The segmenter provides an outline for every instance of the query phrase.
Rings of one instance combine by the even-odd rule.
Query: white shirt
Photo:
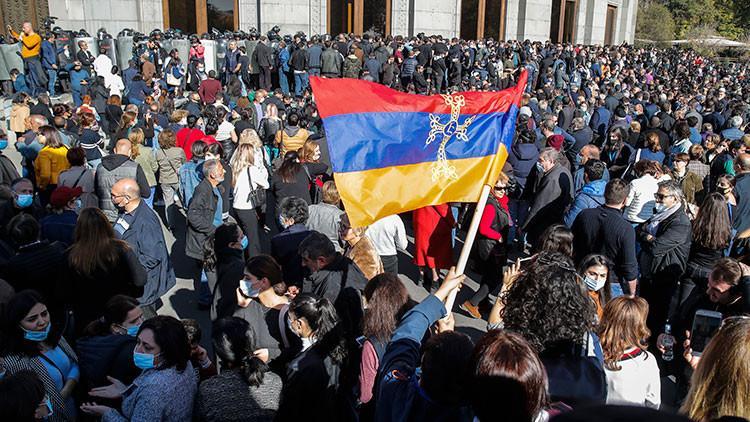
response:
[[[124,83],[122,79],[119,75],[111,74],[104,76],[105,80],[105,87],[110,90],[110,95],[116,95],[122,97],[122,93],[125,88]]]
[[[269,188],[268,174],[267,170],[263,164],[262,157],[255,156],[255,165],[249,167],[252,180],[252,186],[251,188],[247,170],[242,171],[235,180],[233,208],[241,210],[249,210],[254,208],[248,200],[248,196],[251,190],[259,188],[265,189]]]
[[[96,57],[92,64],[95,72],[98,76],[102,76],[106,78],[106,74],[110,74],[113,66],[111,59],[105,54],[101,54]]]
[[[366,232],[367,236],[370,240],[378,254],[382,256],[392,256],[397,255],[397,249],[405,250],[408,244],[408,240],[406,236],[404,223],[398,215],[391,215],[378,220],[370,225]]]
[[[630,222],[639,223],[647,221],[653,214],[653,209],[655,205],[655,194],[658,190],[658,180],[649,174],[645,175],[630,182],[630,191],[625,202],[626,206],[624,210],[624,218]]]
[[[661,402],[661,398],[659,370],[654,356],[649,352],[644,352],[634,358],[622,361],[617,364],[622,368],[618,371],[613,371],[605,368],[608,390],[606,404],[620,404],[642,406],[658,409]]]
[[[230,122],[225,120],[220,123],[217,129],[217,133],[215,135],[215,139],[218,141],[225,141],[231,139],[231,133],[235,130],[234,125]]]

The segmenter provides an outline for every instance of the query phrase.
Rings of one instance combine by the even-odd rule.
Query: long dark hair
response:
[[[268,279],[271,286],[276,294],[282,297],[288,288],[283,280],[282,268],[272,256],[264,254],[252,257],[246,262],[245,271],[260,279],[264,277]]]
[[[264,362],[254,355],[256,348],[256,337],[254,331],[246,320],[236,317],[226,317],[214,321],[212,325],[212,342],[214,350],[224,365],[228,365],[230,368],[239,370],[248,384],[254,387],[258,387],[262,384],[265,372],[270,369]]]
[[[570,229],[562,224],[553,224],[546,229],[541,236],[539,250],[547,252],[558,252],[563,254],[570,258],[573,254],[573,235]]]
[[[4,315],[3,343],[2,348],[3,350],[2,355],[13,354],[20,354],[28,356],[37,356],[40,354],[39,343],[25,339],[23,330],[19,324],[36,304],[46,304],[46,300],[37,292],[33,290],[24,290],[15,294],[6,305]],[[52,318],[50,310],[48,309],[50,313],[50,324],[52,324],[49,334],[45,342],[48,345],[56,347],[61,337],[61,328]]]
[[[693,243],[714,250],[721,250],[728,247],[731,237],[731,224],[729,217],[726,200],[720,193],[714,192],[707,196],[700,206],[698,213],[695,219],[692,223],[692,235]]]
[[[305,319],[318,340],[314,347],[318,348],[323,354],[331,357],[334,362],[339,364],[343,362],[347,355],[341,323],[335,308],[329,300],[325,298],[318,298],[312,295],[307,294],[297,295],[290,305],[289,312],[294,314],[298,318],[305,318]]]
[[[139,302],[134,298],[124,295],[115,295],[106,302],[103,315],[98,319],[88,324],[84,331],[84,335],[89,336],[103,336],[111,334],[110,327],[113,324],[122,324],[127,318],[128,313],[139,306]]]
[[[500,299],[505,303],[503,318],[506,329],[519,333],[540,353],[549,347],[561,342],[571,342],[575,344],[582,344],[585,334],[591,330],[595,316],[594,307],[579,280],[570,258],[560,253],[540,252],[529,268],[522,272],[517,281]]]
[[[113,269],[120,261],[122,252],[129,249],[128,243],[116,238],[112,226],[99,208],[86,208],[81,211],[77,221],[74,233],[74,242],[69,249],[68,261],[72,269],[85,276],[92,276],[95,271]]]
[[[589,267],[600,265],[606,267],[608,273],[606,282],[602,290],[602,295],[599,296],[602,309],[611,299],[611,290],[610,285],[613,273],[612,268],[612,263],[606,256],[597,254],[589,254],[582,259],[577,270],[580,276],[585,277],[585,273]]]
[[[0,380],[0,410],[2,410],[3,416],[6,420],[18,422],[32,422],[37,420],[35,416],[37,408],[45,396],[45,387],[43,383],[35,373],[29,370],[22,370],[13,374],[9,374]]]
[[[290,151],[285,154],[283,162],[278,171],[278,173],[284,183],[294,183],[296,180],[296,176],[302,169],[302,164],[299,163],[299,156],[297,152],[293,151]]]
[[[396,274],[383,273],[376,276],[366,284],[363,294],[367,302],[367,308],[364,313],[363,322],[363,336],[387,344],[396,328],[410,301],[408,292]]]

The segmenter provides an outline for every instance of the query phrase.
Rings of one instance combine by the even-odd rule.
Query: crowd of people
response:
[[[6,133],[0,140],[0,311],[0,414],[9,420],[104,421],[369,420],[491,421],[604,420],[692,420],[698,422],[750,419],[750,72],[748,64],[719,63],[690,50],[553,44],[546,42],[448,39],[440,36],[386,37],[364,35],[257,37],[252,51],[232,40],[224,61],[206,74],[202,45],[196,39],[186,65],[151,38],[146,52],[121,71],[103,53],[96,57],[85,47],[67,63],[50,46],[55,34],[40,36],[26,23],[19,37],[26,69],[11,71],[15,90],[7,128],[22,159],[19,167],[2,151],[10,145]],[[522,70],[529,75],[506,165],[492,187],[470,256],[479,286],[475,292],[452,267],[474,204],[440,204],[382,218],[368,227],[352,227],[331,170],[326,134],[309,87],[309,76],[360,78],[419,95],[471,90],[494,92],[515,85]],[[192,279],[196,303],[212,320],[210,327],[160,314],[162,299],[179,277]],[[487,321],[487,332],[475,341],[456,327],[450,297],[460,289],[456,312]],[[399,258],[408,247],[427,298],[418,303],[409,295]],[[660,386],[668,375],[674,380],[674,398],[664,398]],[[718,318],[711,327],[694,324],[706,315]],[[73,103],[60,100],[58,87],[71,92]],[[204,329],[212,347],[200,345]]]

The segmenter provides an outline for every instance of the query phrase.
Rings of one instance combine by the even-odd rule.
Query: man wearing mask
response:
[[[17,178],[10,182],[10,198],[3,201],[0,206],[0,226],[7,227],[8,222],[17,215],[23,213],[30,214],[38,220],[42,218],[45,213],[43,208],[35,197],[33,184],[29,179],[23,178]]]
[[[528,217],[522,229],[527,233],[529,243],[536,247],[538,238],[549,225],[562,222],[565,211],[573,198],[573,180],[567,168],[561,162],[563,158],[559,152],[552,148],[545,148],[540,153],[536,167],[536,172],[533,186],[530,193],[532,198],[532,202]]]
[[[117,208],[109,194],[114,185],[119,181],[127,178],[135,180],[140,190],[140,196],[147,199],[151,193],[150,187],[143,171],[139,164],[130,159],[132,144],[128,139],[121,139],[117,141],[114,149],[114,153],[103,158],[96,170],[95,177],[95,185],[96,193],[99,199],[99,206],[110,222],[114,222],[117,218],[118,212]]]
[[[4,131],[0,130],[0,187],[10,188],[12,182],[20,177],[15,166],[9,157],[3,154],[3,150],[7,149],[8,143],[7,135]]]
[[[217,227],[223,224],[222,212],[223,200],[220,184],[225,180],[225,170],[218,159],[209,159],[203,162],[202,168],[204,179],[196,186],[187,211],[187,229],[185,249],[185,254],[194,260],[198,268],[202,268],[205,257],[204,251],[206,243]],[[200,282],[199,293],[199,306],[211,306],[211,293],[213,286],[204,285],[202,276],[194,281]],[[207,274],[206,281],[215,283],[215,274]],[[195,276],[202,275],[203,271],[195,271]]]
[[[160,306],[160,297],[175,285],[176,279],[163,234],[159,217],[141,198],[142,190],[137,181],[131,178],[124,178],[114,184],[109,195],[111,201],[118,213],[114,226],[115,231],[120,238],[128,243],[147,273],[147,277],[143,294],[138,300],[144,312],[144,319],[153,317]]]

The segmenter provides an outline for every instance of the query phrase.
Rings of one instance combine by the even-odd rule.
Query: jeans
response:
[[[75,88],[72,90],[72,94],[75,106],[78,107],[82,104],[82,91],[79,89],[75,89]]]
[[[176,182],[175,184],[161,184],[162,195],[164,203],[166,224],[169,229],[173,228],[172,224],[174,220],[173,213],[178,212],[174,205],[176,204],[175,197],[177,193],[179,186]]]
[[[310,68],[308,71],[308,76],[312,77],[313,76],[320,76],[321,74],[321,69],[319,68]]]
[[[523,225],[529,214],[529,200],[509,199],[509,211],[514,224],[510,227],[508,243],[512,243],[517,237],[523,235],[520,231],[520,226]],[[519,238],[518,241],[523,242],[524,238]]]
[[[48,91],[50,96],[55,96],[55,86],[57,79],[57,70],[55,69],[47,69],[46,72],[47,72],[48,80]]]
[[[27,74],[27,82],[34,96],[45,90],[47,85],[47,77],[42,66],[41,61],[39,56],[34,56],[23,59]]]
[[[285,95],[288,95],[290,91],[289,90],[289,85],[288,74],[285,70],[279,69],[279,81],[280,87],[282,91]]]
[[[294,75],[295,92],[295,96],[301,96],[303,90],[307,87],[308,81],[308,74],[305,72],[299,73],[295,72]]]
[[[155,191],[155,186],[151,186],[153,187],[150,187],[150,193],[149,197],[143,199],[152,210],[153,208],[153,202]]]

